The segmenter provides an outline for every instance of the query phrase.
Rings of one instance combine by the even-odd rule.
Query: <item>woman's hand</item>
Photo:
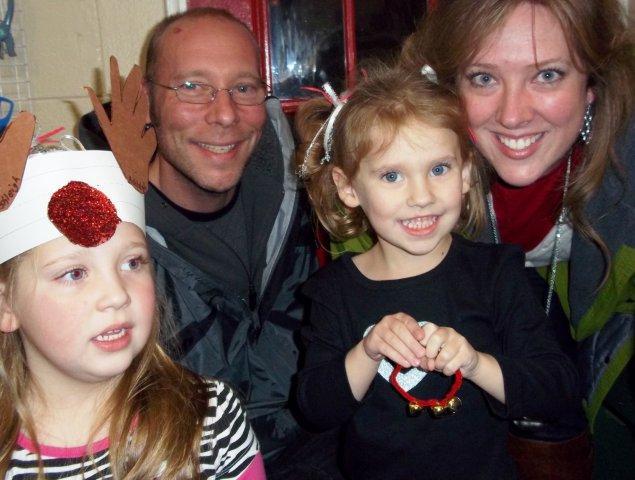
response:
[[[409,368],[413,366],[419,366],[427,351],[420,342],[424,339],[424,331],[414,318],[404,313],[398,313],[385,316],[376,324],[362,341],[363,348],[367,356],[377,363],[386,357],[405,368]]]

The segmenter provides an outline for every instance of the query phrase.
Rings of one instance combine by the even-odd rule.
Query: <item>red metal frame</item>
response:
[[[269,21],[268,8],[269,0],[251,0],[252,22],[254,34],[260,46],[261,54],[261,73],[267,84],[272,86],[271,63],[271,54],[269,38],[269,30],[270,26]]]
[[[347,88],[353,88],[356,82],[357,53],[356,42],[355,17],[355,0],[342,0],[344,31],[344,49],[345,57],[346,79],[346,84]]]

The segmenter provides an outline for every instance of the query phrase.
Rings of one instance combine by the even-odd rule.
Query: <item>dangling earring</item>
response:
[[[593,115],[592,110],[592,103],[587,104],[587,105],[583,119],[583,125],[580,131],[580,137],[582,141],[586,144],[590,143],[591,136]]]

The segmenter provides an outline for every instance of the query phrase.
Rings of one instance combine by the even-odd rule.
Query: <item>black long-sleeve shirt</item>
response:
[[[553,420],[577,402],[577,376],[573,364],[561,351],[548,326],[539,299],[534,297],[524,270],[522,252],[514,247],[479,244],[454,236],[450,251],[440,265],[426,274],[398,280],[374,281],[362,276],[349,255],[332,263],[309,280],[303,291],[312,299],[310,324],[303,333],[307,346],[306,364],[299,376],[298,403],[307,420],[322,429],[344,425],[343,462],[349,477],[358,479],[469,478],[515,478],[513,462],[506,450],[508,419],[524,417]],[[469,381],[465,381],[458,394],[464,405],[454,416],[434,420],[425,413],[415,418],[406,417],[406,403],[379,372],[361,403],[353,398],[343,362],[348,351],[363,338],[364,332],[384,316],[404,311],[416,319],[452,327],[467,339],[476,350],[492,355],[500,364],[504,378],[506,405],[501,404]],[[437,373],[429,373],[409,392],[417,398],[439,398],[448,390],[451,379]]]

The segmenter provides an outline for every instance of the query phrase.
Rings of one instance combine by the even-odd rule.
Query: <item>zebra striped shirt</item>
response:
[[[209,408],[204,422],[200,447],[200,478],[206,480],[249,480],[264,480],[264,470],[257,440],[248,422],[243,408],[234,391],[226,384],[218,380],[207,380],[207,390],[209,394]],[[40,445],[45,478],[58,480],[99,480],[113,479],[109,461],[108,438],[94,443],[93,449],[97,452],[92,456],[86,456],[86,447],[62,448]],[[38,464],[33,445],[27,437],[21,436],[13,453],[11,463],[4,480],[31,480],[37,478]]]

